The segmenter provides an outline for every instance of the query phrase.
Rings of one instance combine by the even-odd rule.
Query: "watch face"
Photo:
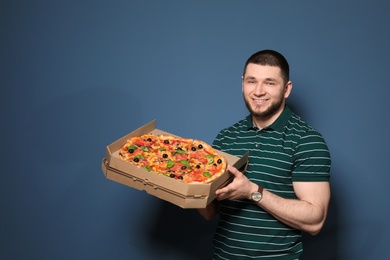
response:
[[[263,195],[259,192],[255,192],[253,193],[252,194],[252,200],[256,201],[257,202],[261,200],[262,196]]]

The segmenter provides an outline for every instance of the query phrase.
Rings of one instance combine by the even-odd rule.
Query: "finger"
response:
[[[232,195],[228,192],[223,192],[225,193],[221,193],[216,196],[217,200],[222,200],[229,199]]]
[[[225,198],[224,194],[225,195],[224,193],[217,195],[216,199],[219,201],[224,199]]]
[[[219,194],[217,197],[216,196],[217,200],[221,201],[219,200],[229,200],[234,198],[234,195],[230,193],[223,193]]]
[[[228,171],[230,172],[235,176],[239,175],[239,174],[242,172],[238,171],[238,169],[233,166],[229,164],[228,167]]]
[[[220,189],[217,189],[215,192],[216,195],[225,194],[223,193],[228,193],[229,191],[229,187],[227,186]]]

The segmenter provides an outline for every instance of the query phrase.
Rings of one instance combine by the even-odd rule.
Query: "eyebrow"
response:
[[[249,79],[254,80],[252,79],[257,80],[256,77],[252,76],[247,76],[242,80],[248,80]],[[277,82],[277,79],[273,78],[265,78],[264,81],[270,81]]]
[[[265,81],[272,81],[277,82],[277,79],[273,78],[266,78]]]

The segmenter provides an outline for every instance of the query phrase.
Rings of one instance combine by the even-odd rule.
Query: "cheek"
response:
[[[284,89],[275,89],[271,92],[272,91],[268,92],[268,93],[275,98],[283,98],[285,96],[286,92],[285,93]]]
[[[244,95],[248,95],[251,91],[251,89],[247,86],[242,86],[242,92]]]

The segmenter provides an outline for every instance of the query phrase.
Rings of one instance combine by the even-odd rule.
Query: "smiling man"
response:
[[[271,50],[265,50],[253,54],[246,62],[242,79],[242,87],[243,97],[250,114],[235,124],[219,132],[213,144],[215,148],[240,157],[249,151],[249,162],[245,174],[230,165],[229,170],[235,177],[230,184],[216,191],[217,199],[205,209],[198,210],[208,220],[219,214],[219,220],[214,239],[214,259],[299,259],[303,251],[301,231],[314,235],[320,231],[326,219],[330,195],[330,184],[329,186],[331,160],[328,148],[321,134],[291,111],[285,102],[292,91],[292,83],[289,79],[289,65],[285,58],[278,52]]]
[[[246,65],[246,70],[243,77],[242,89],[245,103],[252,116],[253,122],[258,128],[263,128],[269,125],[278,118],[284,109],[285,100],[291,92],[292,84],[285,76],[283,77],[280,67],[259,65],[252,63]]]

